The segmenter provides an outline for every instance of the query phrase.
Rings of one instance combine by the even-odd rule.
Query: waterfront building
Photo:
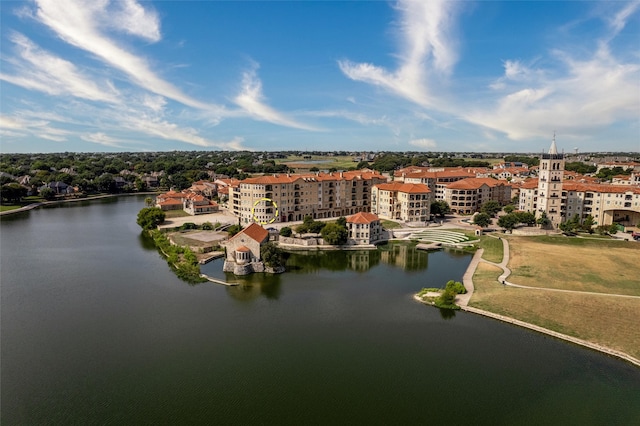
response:
[[[348,231],[348,239],[347,243],[356,245],[363,244],[374,244],[382,238],[383,232],[382,226],[379,217],[373,213],[359,212],[346,218],[346,224]]]
[[[386,178],[377,172],[369,171],[350,171],[346,172],[302,174],[277,174],[244,179],[234,186],[229,186],[229,209],[244,224],[256,222],[263,224],[296,221],[302,221],[306,215],[316,219],[346,216],[360,212],[369,212],[371,208],[371,188],[378,183],[386,182]]]
[[[425,222],[430,220],[430,206],[432,202],[432,192],[425,184],[415,183],[392,182],[375,185],[373,189],[371,201],[372,207],[372,212],[376,214],[381,218],[412,223],[413,222]]]
[[[237,275],[245,275],[254,272],[264,272],[264,265],[261,259],[261,246],[270,240],[268,231],[258,224],[252,223],[224,243],[226,254],[223,270],[226,272],[231,272]]]
[[[554,227],[578,215],[580,222],[591,216],[595,225],[609,225],[617,223],[627,227],[637,226],[640,222],[640,186],[636,185],[631,181],[616,185],[597,183],[594,179],[580,178],[571,174],[568,179],[564,179],[564,155],[558,153],[554,138],[549,152],[542,155],[540,162],[539,175],[538,179],[531,179],[524,182],[520,188],[519,210],[535,213],[538,218],[544,213],[551,221]]]
[[[488,201],[496,201],[502,205],[508,204],[511,199],[511,192],[512,186],[509,181],[490,178],[467,178],[451,183],[445,187],[444,195],[444,199],[450,207],[453,214],[472,214],[479,210],[484,203]]]

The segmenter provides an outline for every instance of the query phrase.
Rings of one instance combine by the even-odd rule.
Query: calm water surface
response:
[[[422,287],[443,285],[448,279],[460,279],[471,257],[444,252],[418,253],[406,247],[388,246],[374,252],[342,252],[289,256],[287,274],[268,277],[254,276],[245,280],[243,286],[229,288],[209,283],[191,286],[176,278],[134,222],[137,211],[144,206],[144,197],[131,197],[39,210],[3,219],[0,225],[1,273],[1,424],[429,424],[640,424],[640,371],[624,362],[522,329],[463,312],[448,316],[414,302],[410,296]],[[223,277],[220,262],[202,267],[211,275]]]

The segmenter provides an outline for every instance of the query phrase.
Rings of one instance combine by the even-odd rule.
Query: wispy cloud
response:
[[[379,86],[401,97],[423,106],[429,106],[435,104],[433,87],[429,86],[429,79],[435,79],[449,75],[458,58],[452,33],[457,13],[457,2],[442,0],[419,1],[400,0],[396,7],[400,14],[399,30],[400,34],[400,66],[393,72],[369,63],[354,63],[348,60],[344,60],[337,62],[341,70],[350,79],[364,82]]]
[[[437,147],[437,143],[433,139],[421,138],[419,139],[414,139],[409,141],[409,145],[414,146],[421,149],[428,150],[432,150],[436,148]]]
[[[243,150],[242,143],[244,139],[237,137],[229,141],[214,141],[201,136],[196,129],[181,126],[164,120],[141,117],[129,117],[128,119],[122,122],[127,128],[148,134],[149,135],[168,140],[175,140],[200,147],[217,148],[227,150]]]
[[[111,66],[123,72],[136,84],[145,89],[194,108],[215,110],[221,107],[204,103],[185,94],[179,89],[156,74],[149,65],[146,59],[139,57],[120,46],[105,33],[104,29],[116,29],[144,38],[145,40],[156,41],[160,39],[159,26],[156,14],[148,11],[132,0],[128,0],[122,3],[105,0],[90,2],[82,2],[78,0],[36,0],[37,6],[35,18],[50,28],[64,41],[78,48],[85,50]],[[135,18],[122,18],[130,11],[134,11]]]
[[[84,75],[75,65],[40,48],[22,34],[13,33],[10,38],[15,45],[19,57],[8,60],[15,69],[14,74],[0,73],[0,79],[30,90],[36,90],[51,95],[69,95],[84,99],[114,103],[118,103],[118,92],[109,81],[104,81],[100,84],[95,83],[95,78]]]
[[[318,129],[292,119],[288,117],[284,114],[267,105],[264,101],[264,96],[262,92],[262,83],[257,74],[258,65],[254,64],[251,69],[243,73],[242,85],[240,93],[234,98],[234,102],[253,118],[259,120],[288,127],[314,131]]]
[[[86,134],[81,135],[81,139],[89,142],[106,146],[118,148],[122,148],[122,142],[101,132]]]
[[[548,137],[550,129],[556,129],[565,136],[579,138],[587,136],[597,128],[601,128],[622,120],[637,119],[640,108],[640,62],[626,62],[616,57],[610,52],[609,43],[626,24],[632,13],[638,10],[639,2],[625,6],[612,17],[603,17],[610,25],[610,32],[600,40],[595,51],[586,59],[577,59],[571,52],[555,50],[550,53],[560,69],[533,69],[517,61],[504,61],[505,74],[491,85],[498,95],[493,106],[484,105],[465,114],[465,118],[472,122],[506,134],[510,138],[516,140],[539,137]]]
[[[31,119],[15,116],[0,115],[0,130],[6,134],[14,135],[31,135],[43,139],[58,142],[62,142],[67,140],[67,136],[71,134],[68,130],[62,129],[58,127],[52,126],[50,121],[39,119]]]

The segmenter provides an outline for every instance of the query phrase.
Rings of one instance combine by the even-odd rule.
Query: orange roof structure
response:
[[[243,245],[244,246],[240,246],[236,248],[236,251],[243,252],[250,252],[251,250],[247,247]]]
[[[293,183],[300,180],[310,182],[335,181],[339,181],[344,180],[348,181],[357,180],[369,180],[375,178],[387,180],[386,178],[376,171],[367,171],[362,170],[358,171],[334,172],[327,173],[291,174],[277,174],[254,177],[245,179],[240,183],[253,184],[282,184]]]
[[[239,237],[243,235],[248,237],[252,239],[257,242],[261,243],[267,239],[269,235],[268,231],[260,225],[256,223],[252,223],[229,240],[230,241]]]
[[[505,185],[507,182],[503,180],[499,180],[491,178],[467,178],[452,183],[446,186],[448,190],[449,189],[462,189],[469,190],[478,189],[484,185],[491,187]]]
[[[380,220],[376,214],[364,212],[360,212],[346,218],[347,223],[364,224],[369,224],[378,220]]]
[[[388,191],[400,192],[407,193],[431,193],[430,189],[426,185],[422,184],[409,183],[397,182],[392,182],[390,183],[384,183],[375,185],[378,189]]]

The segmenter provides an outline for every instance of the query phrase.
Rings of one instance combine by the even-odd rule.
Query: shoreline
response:
[[[99,199],[126,196],[149,195],[157,195],[159,192],[137,192],[135,193],[109,194],[98,195],[81,198],[68,199],[44,201],[30,204],[16,209],[0,212],[0,216],[2,216],[25,212],[45,206],[52,205],[76,202],[96,200]]]
[[[508,283],[506,279],[512,272],[507,266],[509,258],[509,246],[507,241],[503,239],[504,252],[502,262],[498,263],[490,262],[482,258],[483,249],[478,249],[469,264],[463,276],[463,281],[468,294],[458,295],[458,299],[462,296],[463,300],[456,300],[462,310],[494,319],[541,333],[609,355],[627,362],[637,367],[640,367],[640,360],[624,352],[613,349],[597,343],[571,336],[545,328],[541,326],[496,313],[469,306],[468,305],[475,289],[473,283],[472,279],[480,262],[485,262],[496,266],[503,269],[503,273],[499,276],[498,281],[508,285],[521,287],[512,283]],[[425,305],[430,305],[421,299],[415,294],[414,299]]]

